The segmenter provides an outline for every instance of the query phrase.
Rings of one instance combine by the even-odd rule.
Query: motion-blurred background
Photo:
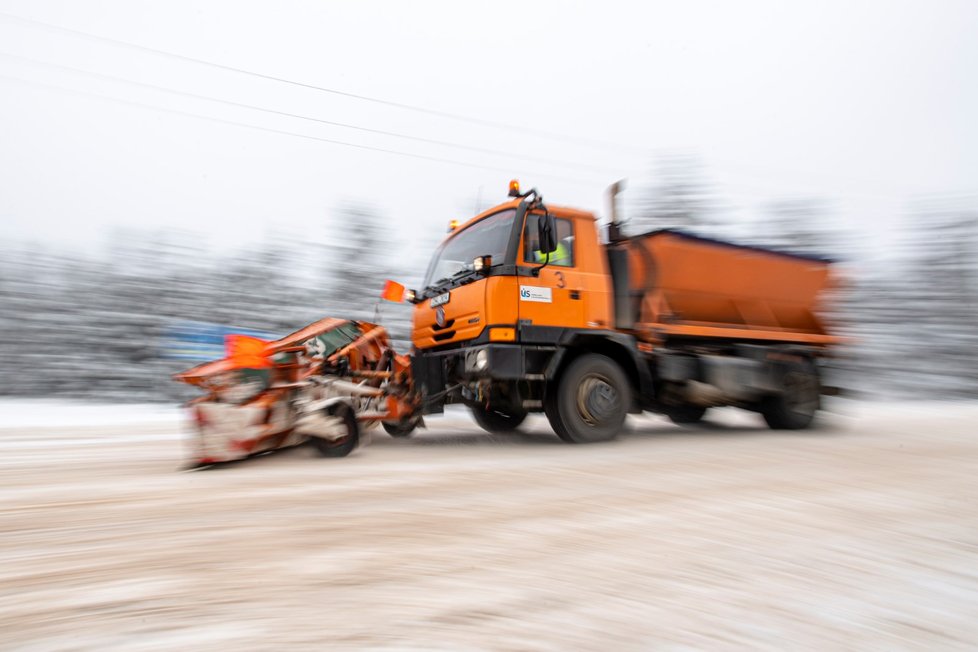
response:
[[[324,315],[374,319],[383,278],[416,286],[450,219],[464,219],[502,200],[510,177],[539,188],[549,202],[606,213],[602,195],[608,183],[626,177],[625,213],[631,233],[672,225],[705,235],[835,257],[843,281],[826,311],[853,340],[838,361],[844,387],[867,396],[978,397],[978,91],[973,77],[978,55],[978,5],[969,2],[459,3],[28,2],[4,0],[0,13],[0,395],[92,398],[102,400],[173,400],[185,396],[168,374],[219,353],[222,334],[234,329],[279,336]],[[410,315],[408,307],[384,304],[379,317],[405,349]]]

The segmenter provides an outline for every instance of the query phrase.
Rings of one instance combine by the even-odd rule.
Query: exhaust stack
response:
[[[617,196],[624,190],[625,184],[625,180],[620,180],[610,185],[607,191],[609,203],[609,208],[610,222],[608,226],[608,238],[609,242],[613,243],[622,239],[620,224],[617,207]]]

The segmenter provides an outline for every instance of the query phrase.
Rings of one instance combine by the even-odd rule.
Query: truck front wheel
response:
[[[550,392],[545,403],[545,412],[556,434],[563,440],[570,443],[586,443],[606,441],[614,438],[621,430],[630,402],[630,388],[624,371],[610,358],[596,354],[585,354],[571,362],[557,381],[556,391]]]
[[[487,408],[480,405],[471,405],[471,411],[474,419],[478,425],[488,432],[494,434],[506,434],[514,432],[527,416],[527,412],[523,411],[502,411],[491,407]]]

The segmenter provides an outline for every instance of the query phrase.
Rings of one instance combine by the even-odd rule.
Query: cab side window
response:
[[[572,219],[556,218],[557,249],[549,254],[549,265],[561,267],[574,267],[574,232]],[[523,236],[524,249],[523,256],[524,263],[544,264],[547,256],[539,251],[538,234],[538,216],[532,214],[527,216]]]

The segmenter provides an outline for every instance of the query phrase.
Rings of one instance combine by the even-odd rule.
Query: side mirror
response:
[[[538,233],[539,251],[543,254],[551,253],[557,250],[556,224],[554,217],[548,213],[538,216]]]

